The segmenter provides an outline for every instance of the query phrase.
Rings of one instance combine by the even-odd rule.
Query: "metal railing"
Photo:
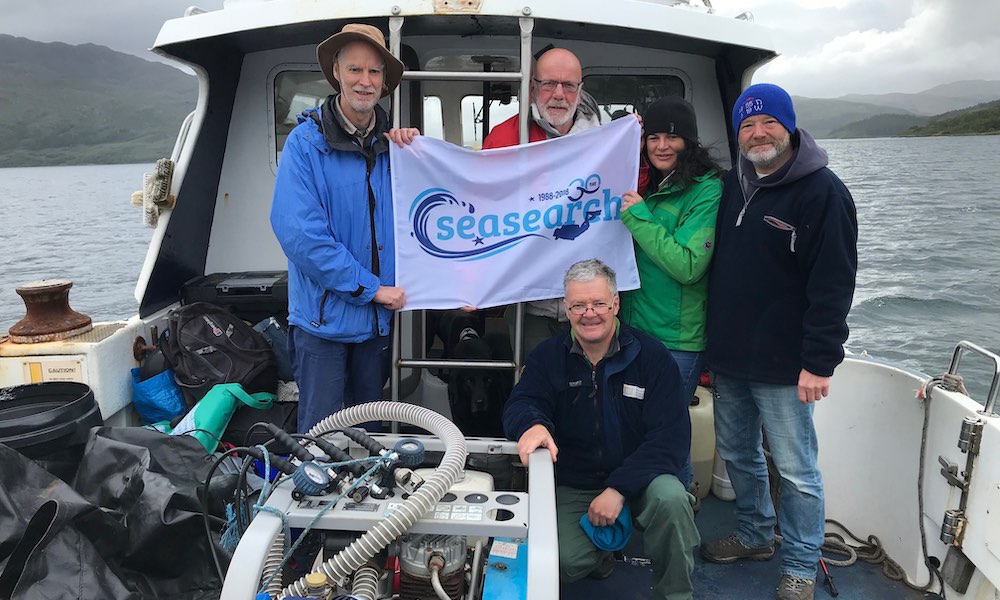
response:
[[[962,356],[965,351],[972,351],[981,355],[993,361],[994,365],[993,375],[991,385],[987,395],[984,407],[979,413],[990,417],[995,417],[1000,416],[995,411],[998,394],[1000,391],[1000,356],[973,343],[963,340],[958,343],[955,349],[948,371],[948,375],[956,375],[961,361]]]

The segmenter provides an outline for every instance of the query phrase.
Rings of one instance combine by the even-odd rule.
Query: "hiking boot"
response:
[[[813,600],[814,596],[814,580],[802,578],[786,574],[782,575],[776,590],[776,600]]]
[[[598,563],[588,576],[590,578],[600,580],[607,579],[613,572],[615,564],[614,554],[610,552],[602,552]]]
[[[700,551],[704,559],[712,562],[726,564],[735,562],[743,559],[761,561],[770,559],[774,554],[774,543],[760,547],[748,547],[733,534],[726,538],[709,541],[701,544]]]

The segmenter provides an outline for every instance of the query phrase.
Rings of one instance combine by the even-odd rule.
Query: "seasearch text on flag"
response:
[[[395,212],[396,284],[406,289],[407,309],[442,309],[470,306],[484,308],[518,302],[563,297],[562,278],[568,266],[579,260],[597,257],[616,270],[620,291],[639,287],[631,236],[620,221],[621,194],[637,186],[640,129],[636,119],[620,119],[603,126],[551,140],[514,147],[477,152],[424,136],[402,149],[391,144],[392,186]]]

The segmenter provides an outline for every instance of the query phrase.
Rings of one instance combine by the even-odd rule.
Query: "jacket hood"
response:
[[[354,137],[350,135],[340,126],[334,113],[336,109],[331,103],[336,101],[337,95],[330,95],[321,105],[304,111],[297,116],[298,124],[308,121],[312,121],[327,143],[332,149],[340,151],[354,151],[361,152],[361,148],[357,144]],[[382,134],[389,131],[389,117],[385,110],[379,105],[375,105],[375,123],[364,144],[371,147],[377,154],[388,151],[388,141]]]
[[[763,178],[758,179],[753,164],[741,152],[738,164],[738,172],[745,192],[748,192],[750,187],[766,188],[787,185],[827,166],[828,162],[828,156],[826,151],[817,145],[813,137],[804,130],[799,127],[791,137],[793,152],[788,162],[777,171]]]

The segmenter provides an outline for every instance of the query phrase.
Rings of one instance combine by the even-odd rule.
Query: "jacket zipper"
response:
[[[593,402],[595,418],[594,421],[594,431],[595,437],[598,443],[596,444],[597,464],[603,466],[603,446],[601,430],[601,424],[599,398],[596,376],[596,365],[591,365],[591,369],[593,396]]]
[[[318,322],[315,321],[311,322],[311,326],[319,328],[324,324],[323,312],[328,296],[329,292],[328,290],[324,290],[320,303],[319,308],[319,313]]]
[[[752,200],[760,188],[755,188],[751,194],[748,199],[744,191],[743,195],[745,200],[742,208],[738,215],[735,226],[738,227],[741,225],[749,204]]]

